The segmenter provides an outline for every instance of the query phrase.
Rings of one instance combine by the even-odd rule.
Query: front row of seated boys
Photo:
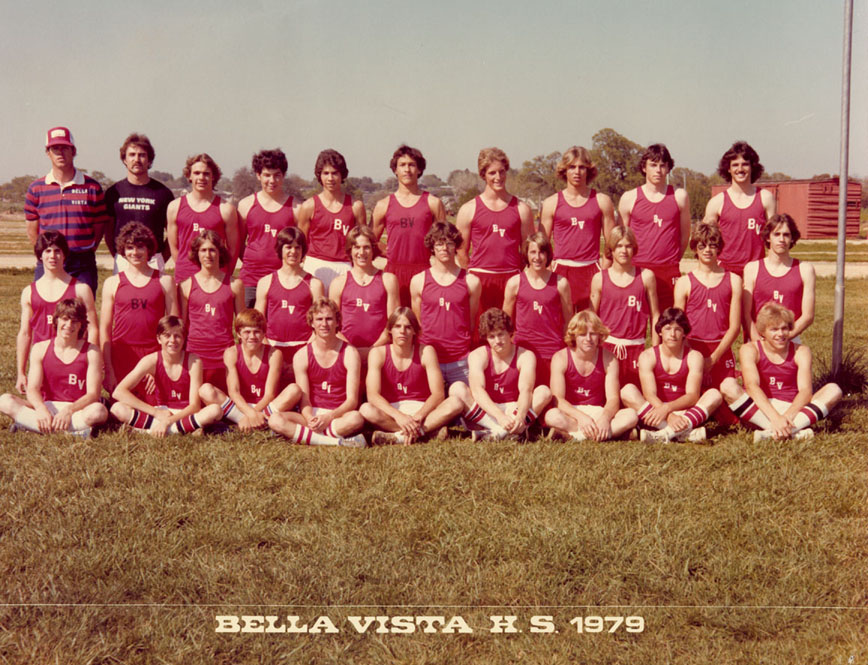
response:
[[[666,308],[654,326],[661,342],[643,351],[638,361],[640,385],[619,383],[619,362],[602,344],[609,332],[593,311],[580,311],[568,322],[565,347],[552,356],[550,385],[537,385],[535,354],[514,344],[512,319],[499,308],[488,309],[479,319],[479,333],[485,343],[468,355],[469,385],[459,381],[446,388],[433,347],[418,343],[420,326],[411,308],[399,307],[388,320],[389,344],[373,348],[367,360],[366,401],[358,406],[362,361],[357,350],[338,336],[342,317],[335,303],[320,296],[307,311],[314,337],[293,355],[291,382],[282,387],[282,353],[264,344],[265,320],[257,310],[244,310],[236,317],[235,328],[240,342],[224,352],[228,394],[203,381],[202,360],[186,349],[182,320],[170,314],[158,323],[159,350],[144,357],[113,391],[112,415],[127,426],[155,435],[196,432],[225,418],[244,431],[267,427],[297,444],[365,447],[368,441],[361,433],[367,421],[374,429],[372,444],[409,444],[445,435],[445,426],[460,417],[475,439],[519,439],[540,416],[551,437],[592,441],[635,437],[637,424],[642,442],[701,441],[707,437],[703,424],[724,400],[741,421],[755,427],[754,440],[813,437],[811,425],[827,415],[843,395],[833,382],[813,393],[810,348],[791,341],[794,313],[777,303],[766,303],[755,321],[761,339],[742,345],[739,356],[744,387],[729,376],[718,387],[703,385],[704,357],[689,346],[690,323],[682,309]],[[32,346],[25,400],[9,394],[0,395],[0,411],[14,419],[13,428],[47,433],[65,431],[87,437],[94,426],[106,421],[109,413],[99,399],[103,363],[98,348],[86,340],[87,308],[79,299],[61,299],[51,320],[56,336]],[[146,375],[154,376],[153,394],[141,398],[133,390]]]

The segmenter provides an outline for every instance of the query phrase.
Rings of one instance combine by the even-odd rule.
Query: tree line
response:
[[[637,169],[644,147],[607,127],[594,134],[589,151],[598,171],[593,187],[611,197],[616,203],[623,193],[642,184],[645,178]],[[509,171],[507,185],[509,190],[538,210],[543,199],[563,188],[565,184],[557,177],[556,168],[562,154],[556,151],[546,155],[538,155]],[[457,169],[450,172],[445,181],[433,174],[424,174],[420,180],[421,187],[442,199],[449,214],[455,214],[461,205],[483,191],[483,182],[474,169]],[[685,167],[675,167],[670,175],[670,183],[687,189],[691,204],[691,218],[702,219],[713,186],[726,183],[715,171],[710,176]],[[367,176],[357,177],[350,176],[345,183],[345,190],[356,199],[362,200],[368,210],[380,199],[395,191],[398,183],[393,176],[380,183]],[[222,177],[215,189],[229,195],[236,201],[260,189],[255,175],[249,165],[236,170],[232,177]],[[23,211],[24,197],[28,186],[38,176],[24,175],[0,185],[0,200],[3,212],[16,213]],[[302,200],[319,191],[319,183],[292,173],[287,175],[285,186],[286,192]],[[177,193],[188,188],[186,179],[164,171],[154,170],[149,174]],[[762,181],[780,181],[793,179],[785,173],[776,172],[761,176]],[[102,171],[91,171],[90,175],[106,188],[113,183]],[[862,179],[862,209],[868,209],[868,177]],[[837,177],[826,173],[815,175],[815,179]]]

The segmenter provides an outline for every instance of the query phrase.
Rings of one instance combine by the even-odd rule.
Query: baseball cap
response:
[[[55,127],[48,130],[46,136],[46,148],[57,145],[65,145],[73,147],[75,146],[72,135],[69,129],[65,127]]]

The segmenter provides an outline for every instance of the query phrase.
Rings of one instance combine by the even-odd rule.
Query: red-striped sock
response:
[[[311,445],[311,439],[314,434],[312,430],[301,425],[297,425],[294,433],[291,438],[291,442],[303,445]]]
[[[196,419],[194,413],[172,424],[168,431],[184,434],[187,434],[199,429],[200,426]]]
[[[130,426],[136,429],[149,430],[154,421],[154,417],[146,413],[132,408],[132,414],[128,422]]]
[[[468,422],[478,424],[482,419],[485,415],[485,411],[477,404],[479,403],[474,403],[470,408],[466,414],[464,415],[464,419]]]
[[[694,429],[704,423],[708,418],[708,414],[705,409],[698,405],[694,405],[688,409],[682,415],[691,422],[690,429]]]
[[[804,429],[812,426],[819,420],[827,416],[829,412],[825,406],[811,402],[801,409],[797,415],[793,418],[793,423],[796,430]]]

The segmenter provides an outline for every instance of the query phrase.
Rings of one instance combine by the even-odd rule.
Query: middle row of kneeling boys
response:
[[[810,427],[840,400],[841,390],[832,383],[812,393],[810,348],[790,340],[794,318],[791,311],[773,302],[764,306],[757,317],[758,340],[742,345],[740,356],[744,390],[732,376],[712,388],[702,354],[688,345],[689,321],[682,309],[666,308],[654,326],[661,343],[644,350],[638,359],[639,383],[619,384],[619,362],[603,344],[609,331],[590,309],[575,314],[568,323],[564,347],[552,356],[549,385],[537,383],[537,359],[533,352],[514,343],[512,319],[496,307],[481,314],[478,337],[486,342],[468,355],[469,385],[459,380],[446,387],[434,347],[419,343],[420,325],[411,308],[398,307],[388,319],[389,344],[372,348],[367,358],[366,401],[358,407],[363,363],[358,350],[338,336],[342,318],[335,302],[320,296],[306,313],[314,336],[292,356],[292,382],[277,395],[283,359],[279,349],[265,345],[265,318],[255,309],[242,310],[234,322],[240,343],[224,351],[228,394],[202,379],[201,360],[184,350],[183,322],[175,316],[163,317],[158,332],[160,350],[143,358],[115,389],[112,413],[129,426],[158,435],[195,430],[225,417],[247,431],[267,426],[296,444],[366,447],[363,431],[366,421],[374,427],[371,444],[410,443],[447,436],[445,427],[460,416],[474,439],[522,439],[541,413],[552,437],[579,440],[635,439],[637,423],[642,441],[705,440],[704,423],[725,399],[738,417],[756,427],[755,440],[813,436]],[[134,389],[147,374],[154,376],[160,399],[145,401],[135,394]]]

